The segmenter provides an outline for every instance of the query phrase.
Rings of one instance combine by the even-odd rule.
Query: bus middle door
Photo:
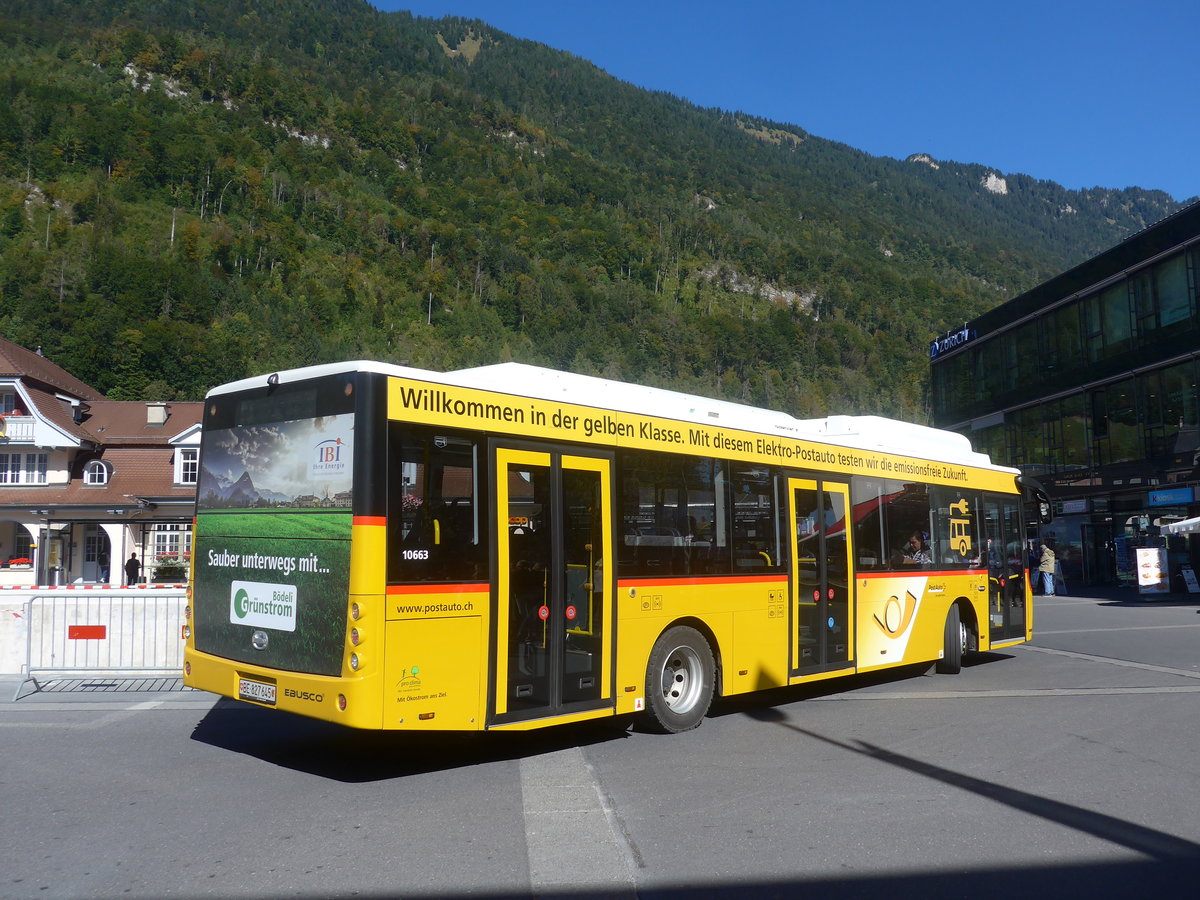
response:
[[[792,674],[797,675],[840,669],[853,665],[853,582],[850,569],[851,551],[848,522],[849,490],[845,483],[789,478],[788,485],[790,520],[792,524]]]
[[[493,725],[539,719],[612,706],[612,462],[610,457],[576,455],[556,449],[496,448],[496,652],[493,682]]]

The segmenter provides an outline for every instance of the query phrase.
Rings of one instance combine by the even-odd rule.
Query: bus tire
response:
[[[646,729],[660,733],[677,733],[698,727],[708,711],[714,691],[715,663],[711,648],[705,638],[695,629],[685,626],[674,626],[660,635],[651,652],[647,668],[646,683],[647,706],[644,718]]]
[[[961,671],[964,646],[966,642],[966,632],[962,622],[960,610],[957,604],[952,604],[948,612],[944,629],[944,643],[943,656],[936,664],[936,672],[943,674],[957,674]]]

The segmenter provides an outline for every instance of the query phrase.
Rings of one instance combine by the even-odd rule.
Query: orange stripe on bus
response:
[[[354,516],[352,522],[353,526],[387,526],[387,516]]]
[[[487,593],[491,586],[487,583],[472,583],[470,584],[428,584],[388,585],[387,590],[387,595],[412,595],[450,593]]]

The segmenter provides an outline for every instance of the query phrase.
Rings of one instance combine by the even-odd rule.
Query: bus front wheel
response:
[[[655,643],[648,662],[646,681],[647,705],[645,723],[649,729],[661,733],[676,733],[692,729],[700,725],[709,708],[714,690],[715,666],[712,651],[704,637],[694,629],[686,626],[676,626],[665,631]]]
[[[944,645],[943,656],[936,664],[936,672],[943,674],[957,674],[961,671],[963,652],[967,642],[967,634],[966,629],[961,619],[961,611],[956,603],[950,607],[946,620],[944,630]]]

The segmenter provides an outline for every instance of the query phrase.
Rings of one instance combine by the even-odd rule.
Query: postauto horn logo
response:
[[[295,585],[232,581],[231,586],[230,623],[280,631],[294,632],[296,626],[297,594]]]

